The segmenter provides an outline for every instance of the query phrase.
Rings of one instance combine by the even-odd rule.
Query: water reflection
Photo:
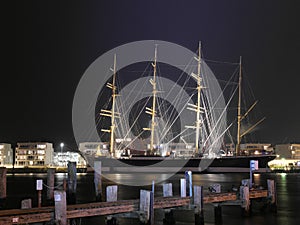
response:
[[[278,211],[277,216],[269,213],[265,214],[256,211],[251,218],[244,218],[240,216],[240,207],[223,207],[223,225],[227,225],[240,224],[238,225],[267,224],[278,225],[285,224],[296,225],[300,224],[300,217],[298,217],[300,197],[300,174],[255,174],[253,177],[254,183],[266,187],[266,179],[272,179],[276,180],[278,195]],[[46,183],[47,174],[7,174],[7,194],[8,198],[7,205],[10,208],[20,208],[20,203],[23,198],[31,198],[33,203],[33,207],[37,207],[37,195],[35,189],[35,183],[37,179],[43,179]],[[155,196],[162,196],[162,184],[170,182],[173,184],[173,191],[174,195],[179,195],[180,183],[180,178],[184,178],[184,174],[178,174],[171,176],[167,174],[111,174],[111,179],[103,179],[103,190],[105,190],[106,186],[114,184],[111,180],[129,183],[134,185],[137,179],[150,183],[151,181],[166,180],[162,182],[156,182],[155,187]],[[232,185],[238,187],[242,179],[249,179],[249,173],[243,173],[239,174],[193,174],[193,185],[204,185],[204,192],[208,192],[208,188],[210,184],[218,183],[222,185],[222,191],[226,191],[231,190]],[[95,201],[95,193],[93,181],[94,179],[93,174],[81,174],[77,176],[77,203],[91,202]],[[127,185],[119,185],[118,194],[118,199],[134,199],[138,198],[140,189],[144,189],[151,190],[151,185],[147,185],[142,187]],[[205,224],[214,224],[213,215],[213,210],[211,206],[206,206],[206,211]],[[61,183],[63,179],[67,178],[67,174],[58,172],[55,176],[55,186]],[[81,225],[101,223],[99,218],[92,220],[82,220]],[[122,221],[120,225],[131,224],[139,224],[137,223]],[[43,189],[43,196],[45,197],[47,189]],[[192,223],[177,223],[180,224],[194,224]],[[162,224],[161,220],[156,224]]]

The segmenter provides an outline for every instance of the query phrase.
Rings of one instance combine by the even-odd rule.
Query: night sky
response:
[[[238,62],[239,56],[243,56],[243,66],[256,97],[259,101],[260,109],[267,118],[258,131],[261,142],[279,143],[286,142],[300,142],[300,108],[299,97],[300,77],[299,68],[300,38],[300,7],[297,1],[262,0],[178,1],[155,1],[151,0],[121,1],[31,1],[17,1],[14,9],[15,17],[15,26],[14,61],[12,70],[7,74],[2,73],[0,93],[1,108],[0,125],[0,142],[16,143],[22,141],[52,141],[57,149],[62,140],[70,150],[76,146],[72,129],[72,103],[77,84],[84,72],[95,59],[110,49],[129,42],[143,40],[162,40],[176,43],[193,51],[197,50],[198,40],[202,41],[205,58],[221,61]]]

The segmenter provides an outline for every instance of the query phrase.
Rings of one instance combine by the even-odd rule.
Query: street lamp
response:
[[[64,164],[62,154],[63,149],[64,145],[64,143],[60,143],[61,151],[61,155],[60,156],[62,164],[63,165]]]
[[[60,143],[61,150],[61,154],[64,146],[64,143]]]

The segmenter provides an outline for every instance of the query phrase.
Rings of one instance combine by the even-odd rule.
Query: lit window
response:
[[[0,149],[4,149],[4,145],[0,145]]]
[[[46,147],[46,145],[44,144],[39,144],[38,143],[37,148],[41,149],[45,149]]]

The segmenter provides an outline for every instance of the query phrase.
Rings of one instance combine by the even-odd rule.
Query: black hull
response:
[[[269,172],[268,162],[275,159],[276,155],[261,155],[259,156],[243,156],[225,157],[209,159],[207,158],[195,158],[185,159],[173,158],[151,157],[139,157],[116,159],[98,157],[100,158],[91,158],[87,157],[90,165],[93,165],[93,161],[102,161],[102,171],[109,173],[116,173],[139,172],[152,172],[156,173],[165,172],[183,172],[187,170],[190,170],[194,172],[207,173],[237,172],[249,172],[250,162],[252,160],[257,160],[258,162],[259,169],[257,172]]]

